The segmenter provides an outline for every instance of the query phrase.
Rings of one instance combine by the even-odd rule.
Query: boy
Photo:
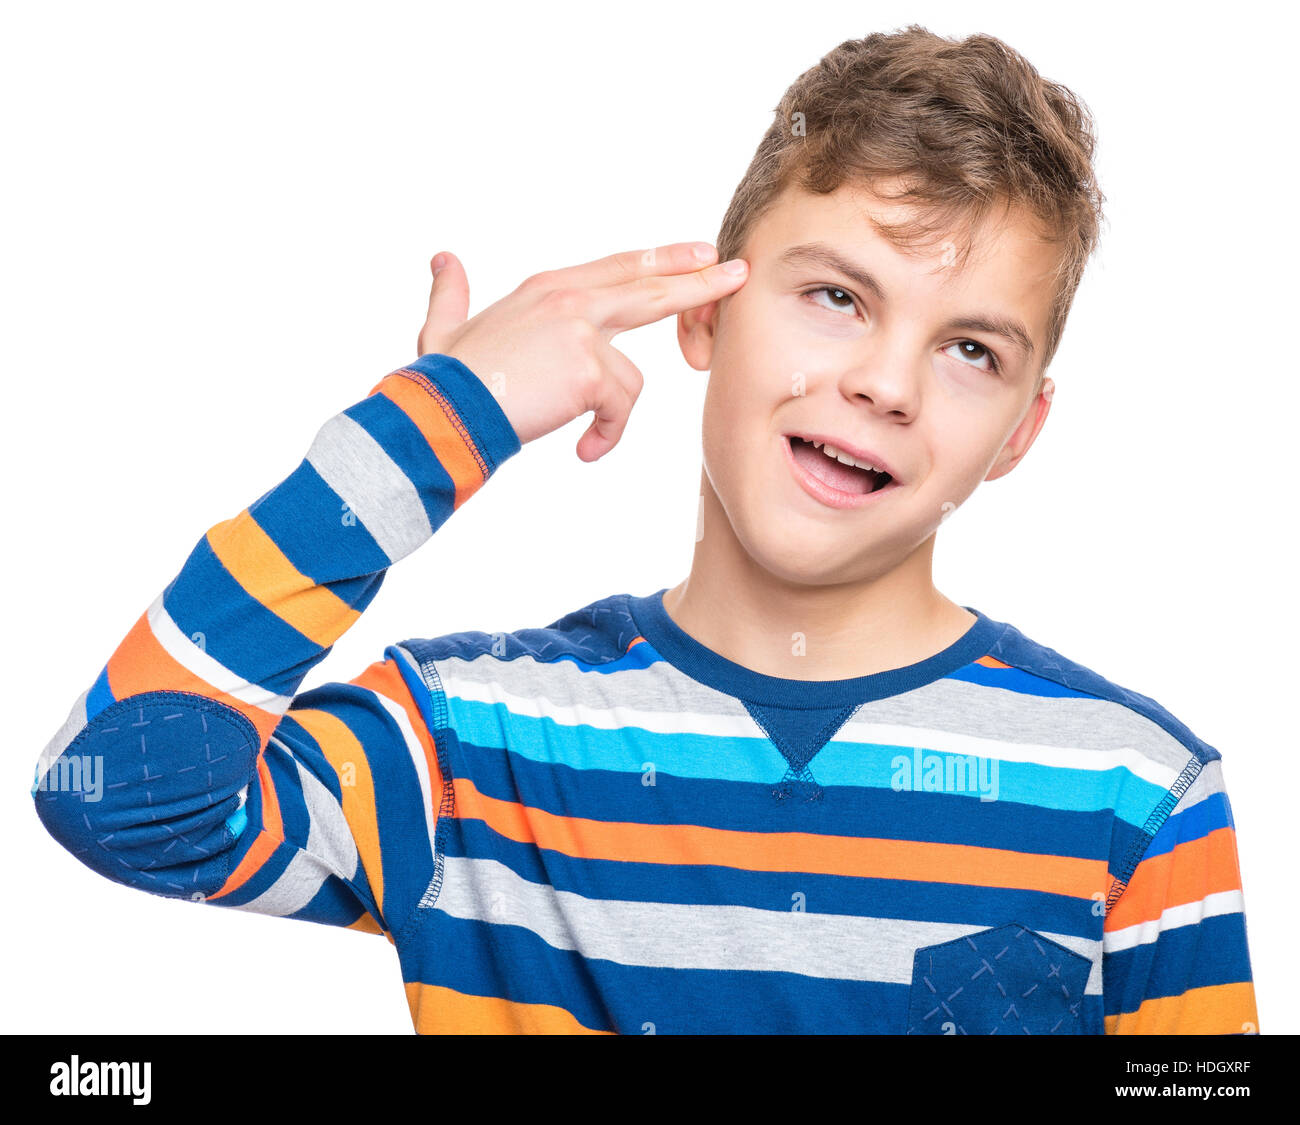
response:
[[[1100,223],[1086,110],[995,38],[949,41],[914,27],[841,44],[788,90],[724,219],[717,249],[679,244],[540,274],[468,322],[467,276],[453,255],[438,255],[419,357],[321,428],[300,468],[237,515],[211,528],[80,699],[38,762],[35,804],[47,830],[97,872],[148,892],[383,934],[396,947],[417,1032],[837,1032],[937,1034],[1255,1031],[1256,1019],[1233,825],[1217,753],[1165,710],[933,588],[930,566],[938,524],[980,484],[1009,473],[1037,438],[1051,405],[1049,366]],[[609,339],[673,313],[686,361],[710,375],[704,413],[701,523],[689,577],[668,591],[603,597],[542,628],[405,641],[355,677],[294,695],[305,676],[373,599],[389,566],[414,551],[521,446],[594,411],[576,452],[593,462],[618,443],[643,377]],[[103,763],[95,798],[65,783],[79,763]]]

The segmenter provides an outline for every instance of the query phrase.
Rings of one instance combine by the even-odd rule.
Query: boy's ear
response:
[[[680,348],[685,359],[696,370],[707,371],[711,368],[716,326],[720,303],[715,301],[705,305],[683,311],[677,316],[677,331]]]
[[[1049,378],[1045,378],[1039,393],[1031,403],[1023,419],[999,452],[993,466],[985,476],[984,481],[992,481],[1009,473],[1027,452],[1041,430],[1049,411],[1054,391],[1054,382]]]

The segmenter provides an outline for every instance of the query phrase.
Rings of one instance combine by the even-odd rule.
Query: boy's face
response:
[[[705,537],[710,534],[709,511],[725,511],[726,523],[749,559],[786,581],[815,585],[868,581],[920,557],[941,521],[984,480],[1002,476],[1023,456],[1045,420],[1053,387],[1049,379],[1031,400],[1044,349],[1057,251],[1035,239],[1032,227],[1016,216],[980,233],[962,272],[954,262],[954,240],[904,253],[877,233],[867,215],[897,222],[907,211],[861,188],[846,186],[826,197],[788,190],[755,225],[742,255],[749,263],[749,278],[736,294],[679,316],[679,341],[689,363],[710,373],[703,416]],[[859,507],[837,507],[815,497],[798,478],[810,451],[792,452],[791,433],[840,439],[848,448],[870,451],[894,469],[896,480]],[[1032,353],[1000,333],[969,323],[973,318],[1023,329]],[[880,293],[844,268],[871,275]],[[828,252],[843,260],[839,267],[825,260]]]

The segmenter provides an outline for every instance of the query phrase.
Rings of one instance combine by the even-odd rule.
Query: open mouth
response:
[[[788,438],[795,461],[828,487],[852,494],[865,495],[878,491],[890,484],[893,479],[889,473],[868,468],[855,462],[846,454],[834,449],[828,454],[826,445],[801,438],[790,434]]]

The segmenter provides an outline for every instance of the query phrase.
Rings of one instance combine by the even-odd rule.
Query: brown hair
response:
[[[832,192],[849,180],[887,198],[917,205],[909,222],[877,225],[882,235],[901,248],[930,243],[945,231],[962,230],[959,265],[966,263],[975,229],[996,206],[1026,211],[1038,220],[1042,237],[1061,248],[1046,342],[1035,395],[1059,343],[1070,306],[1099,237],[1104,199],[1092,166],[1095,142],[1089,110],[1067,87],[1045,80],[1025,58],[996,38],[979,33],[957,41],[912,24],[903,30],[843,42],[790,85],[775,110],[775,115],[729,205],[716,242],[720,261],[740,256],[753,225],[791,183],[819,195]],[[886,184],[900,184],[898,192],[885,194]]]

